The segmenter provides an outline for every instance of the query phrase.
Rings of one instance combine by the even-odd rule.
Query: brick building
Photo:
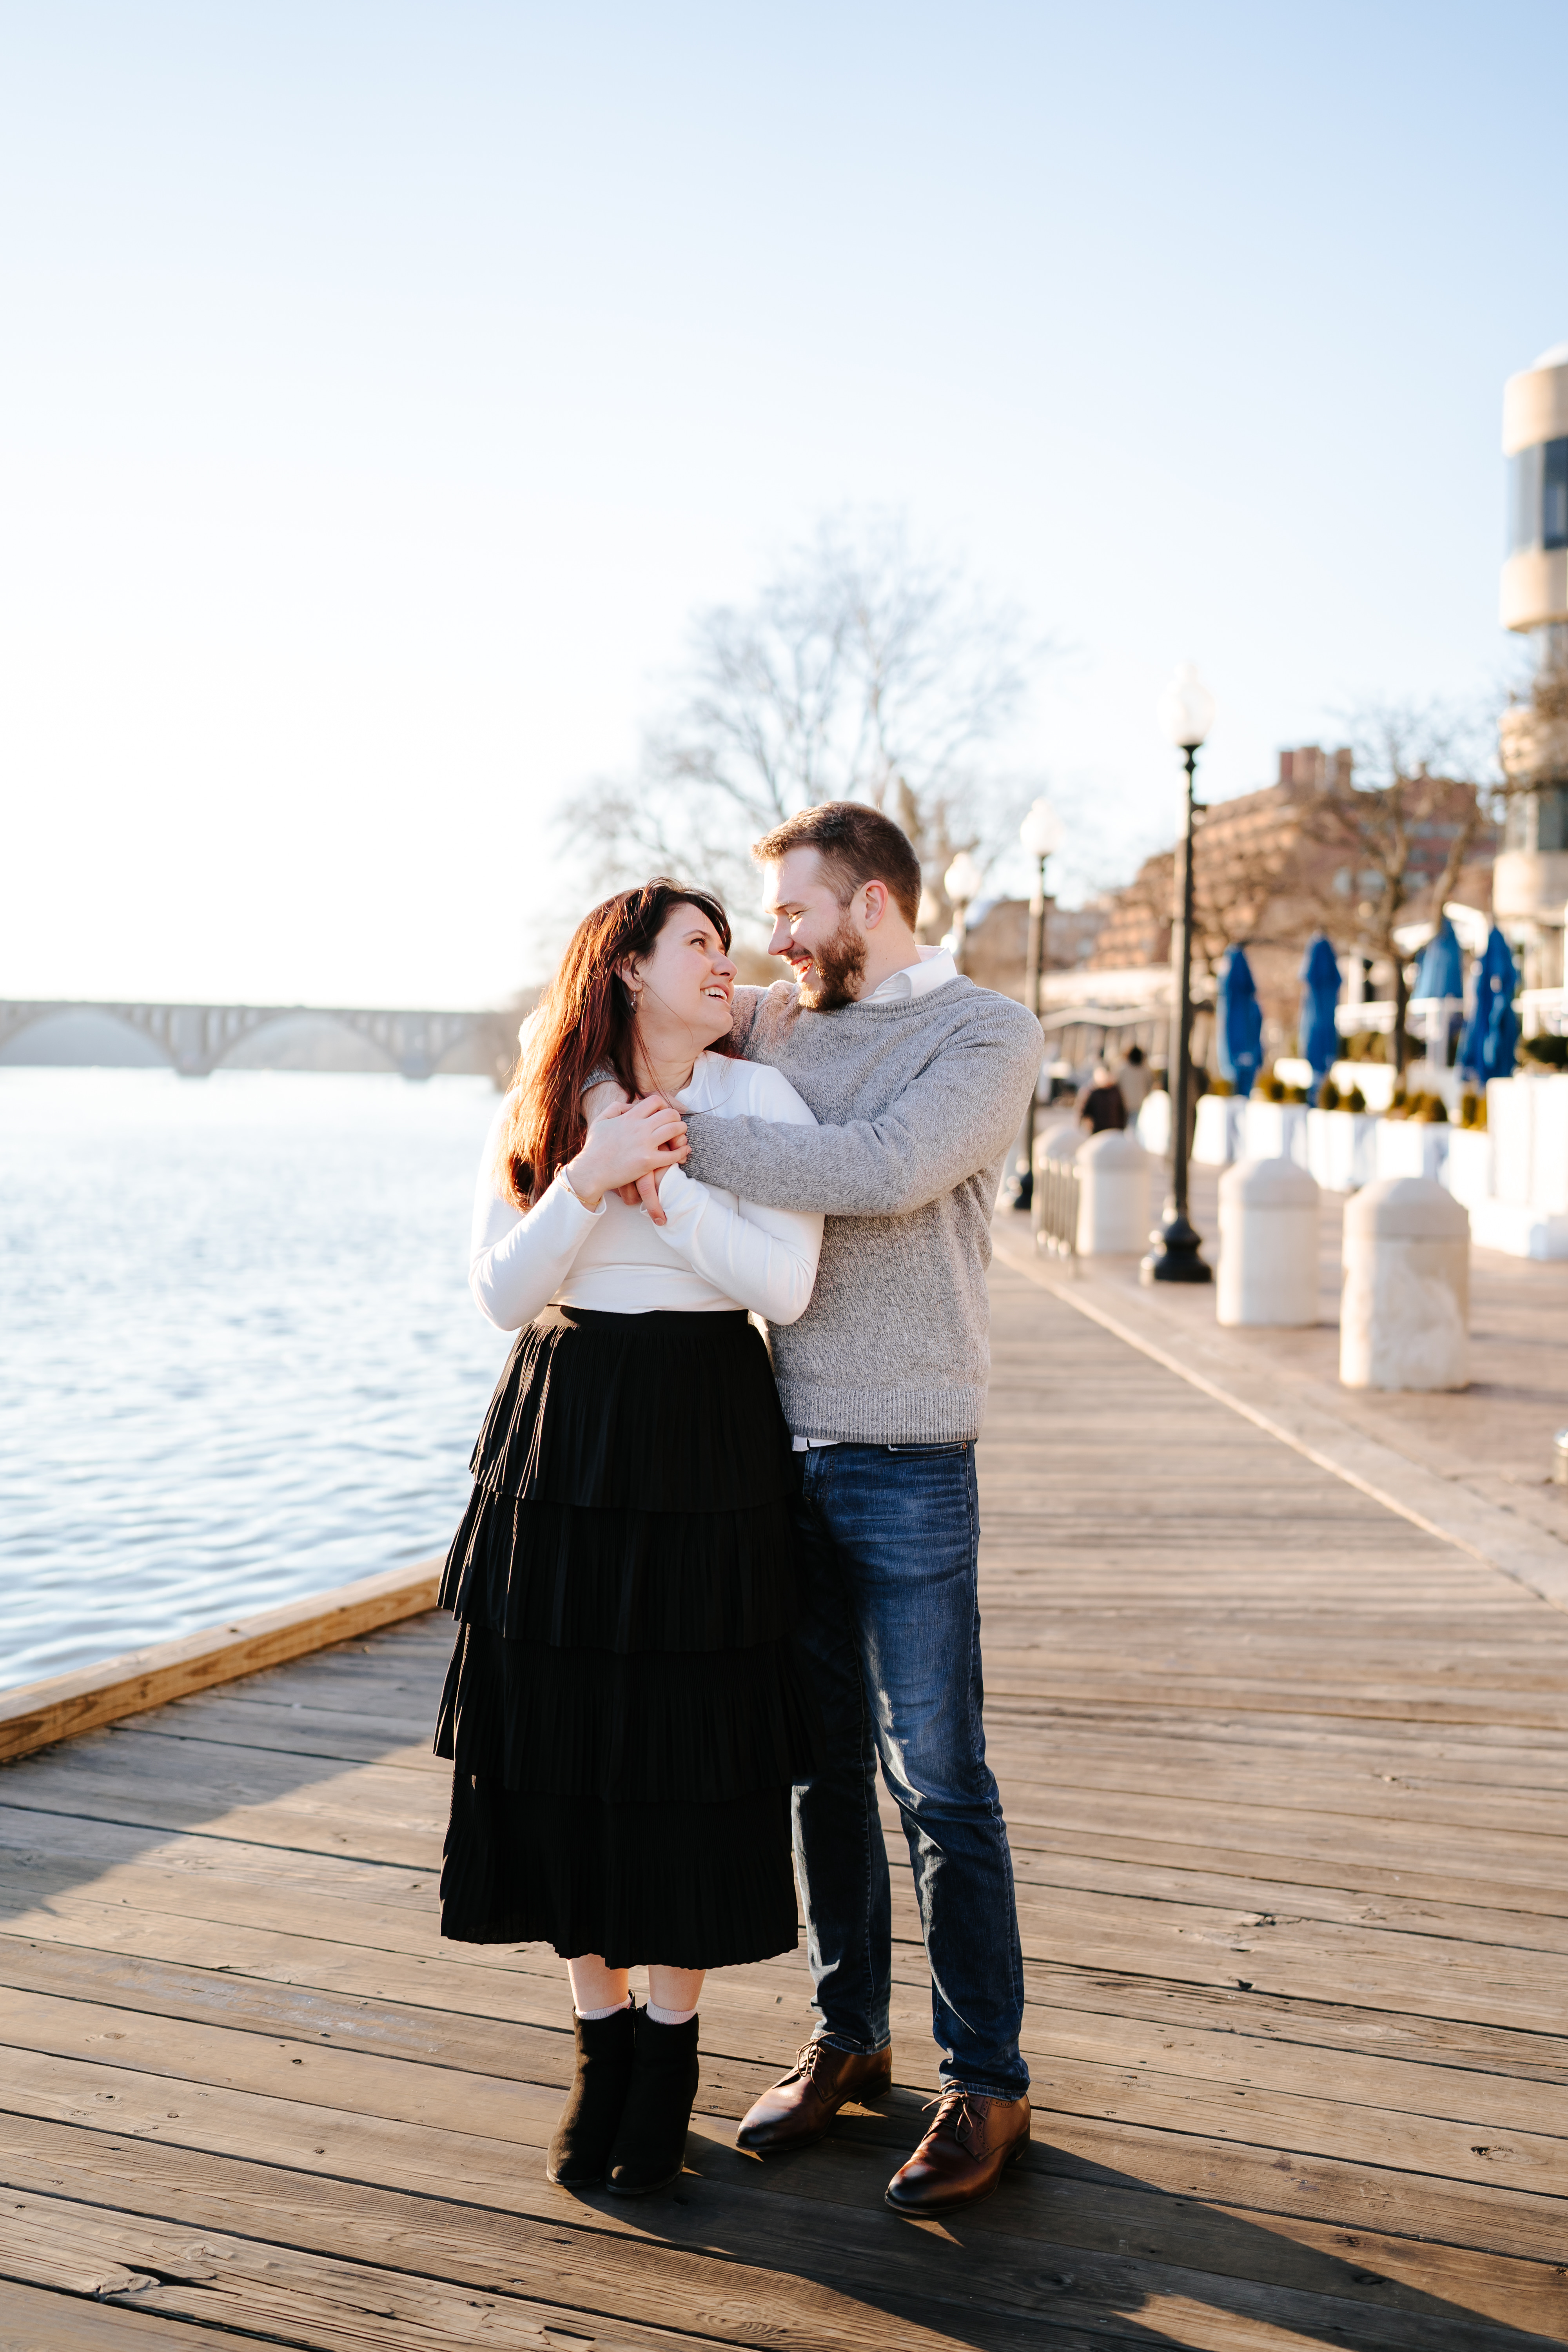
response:
[[[1279,1050],[1295,1031],[1299,1012],[1300,956],[1309,938],[1322,929],[1343,954],[1354,949],[1379,887],[1379,877],[1358,863],[1353,827],[1363,810],[1352,793],[1351,751],[1307,746],[1282,751],[1275,784],[1199,810],[1194,852],[1194,985],[1196,1001],[1212,1000],[1215,975],[1227,947],[1244,942],[1258,983],[1270,1049]],[[1088,970],[1107,971],[1164,962],[1170,958],[1175,875],[1175,851],[1166,850],[1145,861],[1132,883],[1110,895]],[[1433,919],[1432,892],[1475,805],[1472,786],[1424,777],[1414,794],[1402,921]],[[1480,827],[1452,895],[1484,908],[1489,904],[1489,873],[1498,845],[1493,830]],[[1371,976],[1375,992],[1392,994],[1392,970]]]

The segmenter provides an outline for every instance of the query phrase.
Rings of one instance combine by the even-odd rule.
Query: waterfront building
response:
[[[1501,577],[1500,617],[1504,626],[1532,640],[1537,671],[1530,692],[1510,705],[1500,724],[1500,757],[1509,788],[1503,849],[1496,864],[1495,915],[1520,951],[1527,991],[1559,990],[1563,984],[1564,903],[1568,900],[1568,343],[1562,343],[1509,379],[1503,393],[1503,451],[1508,468],[1508,536]]]

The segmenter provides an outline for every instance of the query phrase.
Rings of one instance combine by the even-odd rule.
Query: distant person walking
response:
[[[1107,1065],[1102,1062],[1096,1065],[1089,1081],[1079,1092],[1074,1108],[1080,1125],[1087,1126],[1092,1134],[1125,1129],[1128,1123],[1128,1108],[1121,1089],[1113,1079]]]
[[[698,2078],[698,2004],[705,1969],[790,1952],[797,1945],[789,1790],[814,1769],[816,1714],[793,1643],[796,1571],[791,1443],[755,1314],[786,1325],[805,1310],[816,1277],[823,1218],[792,1208],[766,1209],[685,1175],[687,1110],[810,1127],[813,1115],[777,1069],[705,1050],[729,1036],[735,972],[725,911],[712,897],[659,880],[606,900],[582,922],[535,1018],[480,1162],[469,1285],[485,1317],[518,1336],[472,1455],[474,1494],[447,1561],[439,1599],[459,1622],[435,1744],[456,1766],[441,1887],[443,1936],[472,1943],[549,1942],[567,1961],[574,2014],[576,2072],[546,2159],[552,2181],[641,2195],[679,2176]],[[658,1171],[658,1223],[616,1192]],[[648,2007],[631,2001],[627,1969],[648,1964]]]
[[[1140,1110],[1151,1089],[1151,1076],[1142,1048],[1135,1043],[1127,1052],[1115,1073],[1115,1081],[1123,1099],[1129,1119],[1135,1123]]]

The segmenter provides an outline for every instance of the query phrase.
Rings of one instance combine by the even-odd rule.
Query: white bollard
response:
[[[1455,1390],[1468,1384],[1468,1305],[1469,1222],[1465,1209],[1436,1183],[1420,1177],[1374,1181],[1352,1197],[1344,1212],[1340,1381],[1350,1387],[1412,1391]]]
[[[1151,1224],[1150,1192],[1153,1162],[1131,1132],[1111,1129],[1088,1139],[1078,1150],[1077,1163],[1081,1185],[1077,1244],[1079,1255],[1142,1253],[1149,1245]]]
[[[1033,1163],[1037,1171],[1047,1159],[1071,1160],[1084,1138],[1084,1129],[1075,1115],[1057,1112],[1041,1112],[1034,1140]]]
[[[1135,1122],[1138,1139],[1143,1148],[1157,1158],[1167,1157],[1171,1145],[1171,1106],[1169,1094],[1163,1088],[1151,1091],[1145,1098]]]
[[[1288,1158],[1241,1160],[1225,1172],[1218,1186],[1220,1252],[1217,1277],[1216,1318],[1223,1326],[1306,1327],[1318,1321],[1319,1188],[1311,1177]]]

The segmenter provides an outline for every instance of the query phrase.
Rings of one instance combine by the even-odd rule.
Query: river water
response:
[[[486,1079],[224,1072],[195,1083],[153,1070],[0,1069],[0,1687],[59,1672],[442,1551],[466,1502],[468,1456],[510,1340],[481,1319],[466,1288],[468,1223],[478,1158],[497,1097]]]

